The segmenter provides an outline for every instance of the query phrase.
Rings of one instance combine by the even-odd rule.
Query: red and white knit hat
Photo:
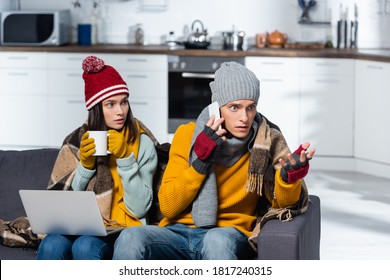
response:
[[[95,56],[89,56],[84,59],[82,64],[82,68],[84,72],[82,76],[84,80],[85,84],[85,97],[86,107],[88,111],[97,104],[102,101],[110,97],[121,94],[125,94],[129,97],[129,91],[127,85],[118,72],[114,68],[110,66],[105,64],[103,60]]]

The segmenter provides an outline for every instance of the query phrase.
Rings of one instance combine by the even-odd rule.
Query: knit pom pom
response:
[[[105,65],[103,60],[95,56],[89,56],[85,58],[82,64],[82,69],[83,69],[85,73],[96,73],[102,70]]]

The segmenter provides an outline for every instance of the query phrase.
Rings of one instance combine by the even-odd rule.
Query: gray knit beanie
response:
[[[212,102],[217,101],[220,108],[230,102],[241,99],[247,99],[254,100],[257,104],[260,94],[259,81],[254,73],[247,68],[241,64],[232,61],[230,62],[224,62],[219,69],[215,72],[215,76],[214,81],[210,83],[210,86],[212,94]]]

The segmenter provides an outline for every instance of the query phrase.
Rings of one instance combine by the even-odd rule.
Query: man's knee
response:
[[[155,230],[155,228],[151,226],[138,226],[134,227],[130,227],[123,230],[120,234],[115,242],[114,249],[114,254],[113,259],[142,259],[144,254],[146,244]]]
[[[203,246],[202,251],[203,259],[238,259],[243,252],[241,251],[247,249],[246,242],[247,244],[247,238],[237,230],[229,227],[230,228],[215,228],[208,231],[205,236],[203,242]]]

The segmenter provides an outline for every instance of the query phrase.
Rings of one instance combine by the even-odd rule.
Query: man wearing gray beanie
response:
[[[283,135],[276,126],[256,111],[260,95],[260,83],[254,73],[244,66],[235,62],[224,62],[216,72],[214,81],[210,83],[212,95],[211,101],[218,103],[219,112],[210,115],[208,106],[201,112],[196,121],[181,125],[177,130],[172,141],[169,160],[158,196],[161,210],[164,216],[158,227],[154,226],[134,227],[125,229],[115,243],[114,259],[250,259],[255,256],[257,248],[256,240],[261,227],[266,220],[278,217],[284,220],[289,220],[306,210],[308,201],[308,193],[303,179],[309,171],[309,160],[314,156],[315,150],[307,151],[311,144],[305,142],[292,154]],[[257,224],[257,219],[261,216],[266,217]],[[259,213],[258,209],[270,209],[264,212]]]

